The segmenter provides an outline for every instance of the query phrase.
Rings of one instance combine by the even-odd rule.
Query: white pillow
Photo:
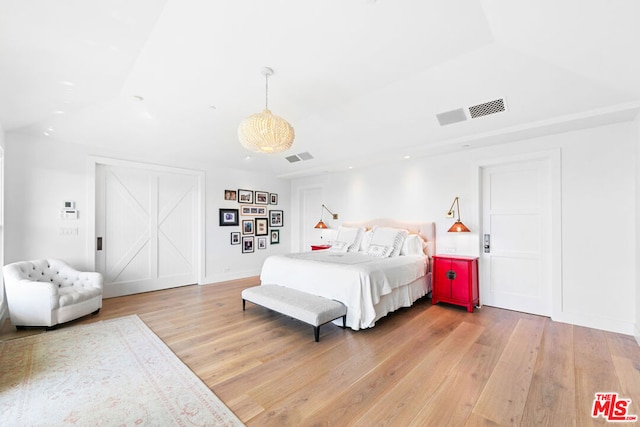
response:
[[[367,252],[369,246],[371,242],[372,232],[372,230],[369,230],[364,233],[359,250],[362,252]]]
[[[347,246],[347,251],[351,252],[354,251],[358,251],[364,231],[364,228],[345,227],[339,226],[338,233],[336,239],[337,241],[346,242]]]
[[[393,250],[393,246],[387,246],[374,244],[370,244],[368,248],[366,253],[373,256],[378,257],[384,258],[389,256]]]
[[[329,249],[330,251],[339,252],[347,252],[348,248],[348,246],[346,242],[340,241],[333,241],[331,242],[331,246]]]
[[[419,235],[413,234],[406,237],[399,255],[424,255],[424,246],[426,243]]]
[[[374,227],[373,230],[370,245],[375,245],[392,246],[393,249],[389,256],[394,257],[399,255],[405,239],[408,234],[408,230],[386,227]]]

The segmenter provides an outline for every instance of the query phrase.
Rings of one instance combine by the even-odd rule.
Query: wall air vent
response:
[[[506,111],[504,99],[502,98],[481,104],[475,105],[468,108],[470,118],[476,118],[488,115]]]
[[[299,153],[294,155],[288,156],[285,159],[291,163],[293,163],[306,160],[310,160],[314,158],[309,152],[302,152],[304,153]]]

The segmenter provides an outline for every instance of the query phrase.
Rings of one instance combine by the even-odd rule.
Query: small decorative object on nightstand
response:
[[[325,250],[331,248],[331,245],[328,245],[320,244],[318,245],[311,245],[311,249],[312,251],[321,250]]]
[[[433,269],[432,304],[443,302],[464,306],[466,307],[468,312],[473,312],[474,306],[479,304],[478,273],[478,257],[458,256],[451,256],[435,255],[433,258]]]

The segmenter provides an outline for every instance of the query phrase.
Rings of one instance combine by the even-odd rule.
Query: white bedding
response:
[[[402,299],[386,297],[397,291],[408,292],[403,288],[411,285],[411,302],[429,292],[430,284],[427,274],[427,256],[407,255],[385,258],[374,257],[361,252],[332,252],[327,250],[284,255],[273,255],[266,259],[261,272],[261,283],[281,285],[342,302],[347,306],[347,325],[355,330],[374,326],[375,321],[387,313],[407,304],[406,298]],[[400,300],[397,306],[387,301]],[[378,306],[382,298],[384,303]]]

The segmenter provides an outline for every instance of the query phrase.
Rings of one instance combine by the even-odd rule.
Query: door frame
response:
[[[561,149],[554,149],[486,159],[480,159],[474,165],[475,172],[474,176],[477,193],[477,217],[480,230],[478,234],[478,249],[480,256],[483,252],[483,246],[482,237],[484,233],[483,226],[484,222],[483,191],[482,173],[484,168],[523,162],[541,160],[549,161],[551,185],[550,201],[551,205],[550,263],[551,263],[549,275],[551,282],[551,318],[556,321],[560,318],[563,310],[562,287],[562,215],[561,204],[562,198]],[[484,278],[487,272],[483,262],[479,266],[480,279]],[[480,294],[480,303],[482,303],[482,294]]]
[[[87,169],[89,178],[88,183],[87,231],[86,251],[87,257],[85,261],[91,270],[95,270],[96,260],[95,246],[96,238],[96,170],[98,165],[127,167],[128,168],[142,169],[160,172],[175,173],[191,175],[197,179],[196,214],[196,229],[194,238],[196,243],[196,276],[198,285],[204,284],[206,272],[205,251],[205,172],[197,170],[145,163],[97,156],[88,156],[87,163]]]

